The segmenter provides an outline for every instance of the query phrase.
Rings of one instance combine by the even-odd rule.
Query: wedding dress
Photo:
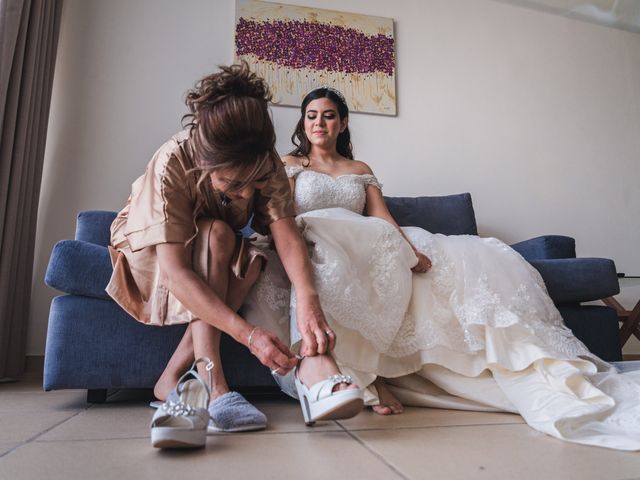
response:
[[[392,391],[404,405],[519,413],[531,427],[558,438],[573,442],[626,450],[640,450],[640,372],[620,373],[588,351],[564,324],[538,272],[515,251],[497,239],[465,235],[445,236],[414,227],[401,228],[417,249],[431,258],[432,268],[425,274],[412,274],[411,267],[418,263],[413,251],[395,227],[382,219],[363,216],[368,185],[381,188],[374,175],[343,175],[336,177],[290,165],[286,173],[295,180],[296,221],[309,245],[319,297],[328,321],[338,338],[333,354],[342,372],[351,375],[361,387],[369,386],[377,376],[385,376]],[[271,249],[266,269],[242,307],[246,319],[269,329],[295,346],[300,340],[295,321],[295,297],[275,252]],[[374,387],[369,389],[365,398],[369,404],[378,403]]]

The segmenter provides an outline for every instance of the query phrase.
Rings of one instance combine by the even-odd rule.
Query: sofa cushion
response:
[[[80,295],[104,299],[110,299],[105,290],[112,273],[112,267],[110,258],[107,248],[96,244],[77,240],[62,240],[55,245],[50,258],[44,282],[51,287],[70,294]]]
[[[517,243],[510,246],[527,260],[542,259],[576,258],[575,245],[575,240],[571,237],[556,235],[544,235]]]
[[[107,247],[110,243],[110,226],[116,216],[116,212],[108,211],[101,211],[96,210],[92,211],[84,211],[79,213],[77,217],[76,230],[75,239]]]
[[[470,193],[463,193],[445,196],[421,197],[385,197],[386,204],[391,214],[400,226],[414,226],[422,228],[432,233],[439,233],[447,235],[457,235],[466,234],[477,235],[477,227]]]
[[[162,372],[184,333],[186,325],[174,325],[161,327],[149,326],[136,321],[112,301],[69,295],[55,297],[51,305],[47,335],[44,371],[44,389],[83,388],[93,389],[114,388],[152,388]],[[233,388],[246,387],[275,391],[276,385],[270,373],[244,345],[223,334],[221,340],[221,350],[227,382]]]
[[[153,387],[183,335],[185,326],[152,327],[136,321],[132,318],[113,301],[70,295],[55,297],[52,302],[49,316],[44,367],[44,390],[71,388],[146,388]]]
[[[550,296],[556,303],[576,303],[597,300],[615,295],[620,292],[614,263],[611,259],[595,258],[572,258],[569,259],[533,260],[529,262],[540,272]]]

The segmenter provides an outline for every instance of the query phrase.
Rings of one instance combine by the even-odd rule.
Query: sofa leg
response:
[[[107,389],[88,389],[87,392],[87,403],[104,403],[107,398]]]

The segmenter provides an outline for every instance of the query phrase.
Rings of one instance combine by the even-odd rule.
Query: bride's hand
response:
[[[415,253],[418,259],[418,263],[411,270],[416,273],[425,273],[432,268],[431,260],[427,256],[417,250]]]
[[[335,346],[336,337],[335,333],[329,326],[326,320],[317,295],[306,298],[297,297],[296,315],[298,329],[302,337],[302,341],[301,354],[305,356],[313,356],[317,354],[324,354],[332,350]]]
[[[251,353],[259,359],[261,363],[269,368],[276,374],[284,375],[296,366],[298,361],[296,356],[291,352],[287,346],[283,344],[277,336],[270,332],[261,328],[256,328],[250,336],[250,340],[248,343],[248,347]]]

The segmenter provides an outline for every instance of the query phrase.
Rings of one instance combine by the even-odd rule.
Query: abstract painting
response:
[[[395,54],[393,19],[252,0],[236,0],[235,55],[237,61],[242,59],[248,62],[252,70],[265,79],[272,90],[275,104],[299,106],[306,93],[319,86],[338,88],[345,96],[351,111],[391,115],[396,115]]]

